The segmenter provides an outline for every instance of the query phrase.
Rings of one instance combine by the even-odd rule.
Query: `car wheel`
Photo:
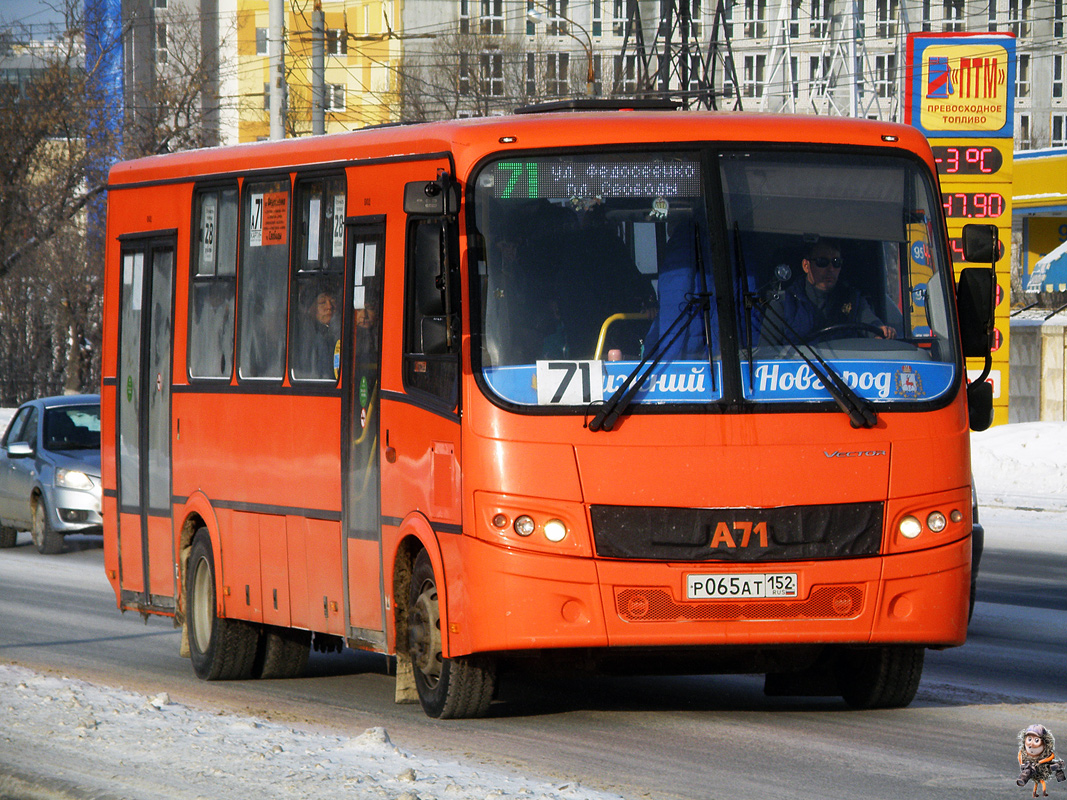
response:
[[[57,554],[63,551],[65,544],[64,537],[53,529],[47,504],[43,497],[36,497],[32,502],[31,510],[32,516],[32,539],[39,552],[46,555]]]
[[[414,676],[417,693],[423,709],[427,715],[436,718],[473,718],[485,716],[492,700],[496,682],[495,662],[490,658],[475,656],[443,658],[438,593],[434,573],[428,554],[423,549],[416,559],[413,571],[410,598],[409,625],[409,650],[414,669]]]
[[[12,527],[4,526],[0,526],[0,548],[10,548],[15,546],[17,538],[17,529]]]
[[[238,680],[252,677],[259,639],[258,625],[241,620],[221,618],[217,615],[215,569],[212,544],[206,529],[201,529],[194,538],[187,567],[186,608],[191,661],[196,675],[203,680]]]

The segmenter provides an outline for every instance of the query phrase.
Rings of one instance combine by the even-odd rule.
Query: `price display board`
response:
[[[931,144],[941,186],[942,200],[955,270],[977,265],[964,262],[961,243],[963,226],[971,222],[997,225],[1004,254],[997,265],[997,295],[992,370],[988,379],[994,388],[994,424],[1007,423],[1008,389],[1011,240],[1015,50],[1015,38],[1001,34],[909,34],[906,120],[924,133]],[[969,359],[967,366],[971,378],[981,374],[983,359]]]

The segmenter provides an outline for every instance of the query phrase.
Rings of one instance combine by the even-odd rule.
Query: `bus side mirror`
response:
[[[457,214],[459,206],[459,188],[447,173],[442,173],[437,179],[432,181],[416,181],[405,184],[404,197],[404,210],[406,214],[422,216],[439,217]]]
[[[994,264],[1003,256],[1003,247],[999,239],[998,226],[985,224],[968,224],[963,227],[962,246],[964,257],[967,262]]]
[[[989,356],[993,341],[995,294],[996,287],[993,269],[976,267],[963,269],[960,274],[957,289],[957,308],[963,355],[968,358],[979,358]]]
[[[984,380],[968,384],[967,389],[969,428],[974,431],[979,432],[986,430],[993,424],[993,386],[988,382]]]

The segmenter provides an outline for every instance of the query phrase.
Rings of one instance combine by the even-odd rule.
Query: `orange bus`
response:
[[[173,617],[197,675],[208,680],[299,675],[310,649],[359,648],[396,656],[397,702],[419,702],[432,717],[468,717],[486,714],[501,670],[581,663],[609,669],[766,673],[766,692],[840,696],[856,707],[906,706],[915,694],[926,648],[959,645],[965,640],[973,552],[968,420],[985,414],[980,390],[969,401],[963,359],[988,351],[987,280],[959,303],[934,164],[927,142],[911,128],[871,121],[649,110],[529,110],[525,113],[170,154],[118,164],[110,171],[102,395],[105,562],[120,608]]]

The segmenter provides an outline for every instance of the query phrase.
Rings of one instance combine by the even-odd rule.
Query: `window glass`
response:
[[[300,182],[297,191],[296,231],[298,238],[296,253],[297,266],[292,287],[290,333],[290,367],[294,379],[336,381],[340,371],[340,340],[344,259],[345,186],[343,177]]]
[[[242,241],[239,301],[240,327],[238,368],[242,379],[282,379],[284,371],[289,249],[289,214],[290,194],[288,179],[276,181],[245,184],[242,205]]]
[[[636,404],[704,403],[722,396],[718,360],[718,324],[701,159],[698,153],[619,153],[500,160],[487,165],[476,178],[476,223],[485,245],[476,272],[481,320],[475,325],[483,379],[498,396],[512,403],[531,406],[584,406],[606,399],[629,379],[640,383]]]
[[[32,449],[36,450],[38,442],[38,411],[36,407],[31,407],[23,427],[19,435],[20,440],[26,442]]]
[[[229,378],[232,371],[236,277],[238,199],[236,187],[202,192],[196,197],[194,227],[195,231],[193,278],[191,286],[188,361],[190,375],[195,378]]]
[[[46,409],[44,422],[45,450],[98,450],[100,446],[100,425],[99,406],[92,405]]]
[[[768,401],[817,401],[831,398],[812,362],[825,363],[861,396],[874,401],[935,399],[955,384],[955,362],[950,323],[950,265],[942,263],[936,211],[940,198],[916,163],[902,158],[848,155],[744,152],[724,154],[720,160],[735,285],[744,286],[747,300],[739,312],[738,333],[742,349],[742,380],[747,398]]]
[[[448,225],[437,218],[413,221],[409,227],[407,261],[404,379],[406,386],[432,394],[451,407],[457,402],[458,360],[458,343],[454,337],[457,330],[454,311],[460,306],[455,300],[449,301],[447,291],[455,291],[455,275],[447,275],[451,258],[445,259],[448,248]]]
[[[23,430],[25,426],[26,422],[29,418],[32,407],[26,407],[18,412],[10,424],[4,436],[3,443],[5,447],[12,443],[21,442],[25,441]]]

